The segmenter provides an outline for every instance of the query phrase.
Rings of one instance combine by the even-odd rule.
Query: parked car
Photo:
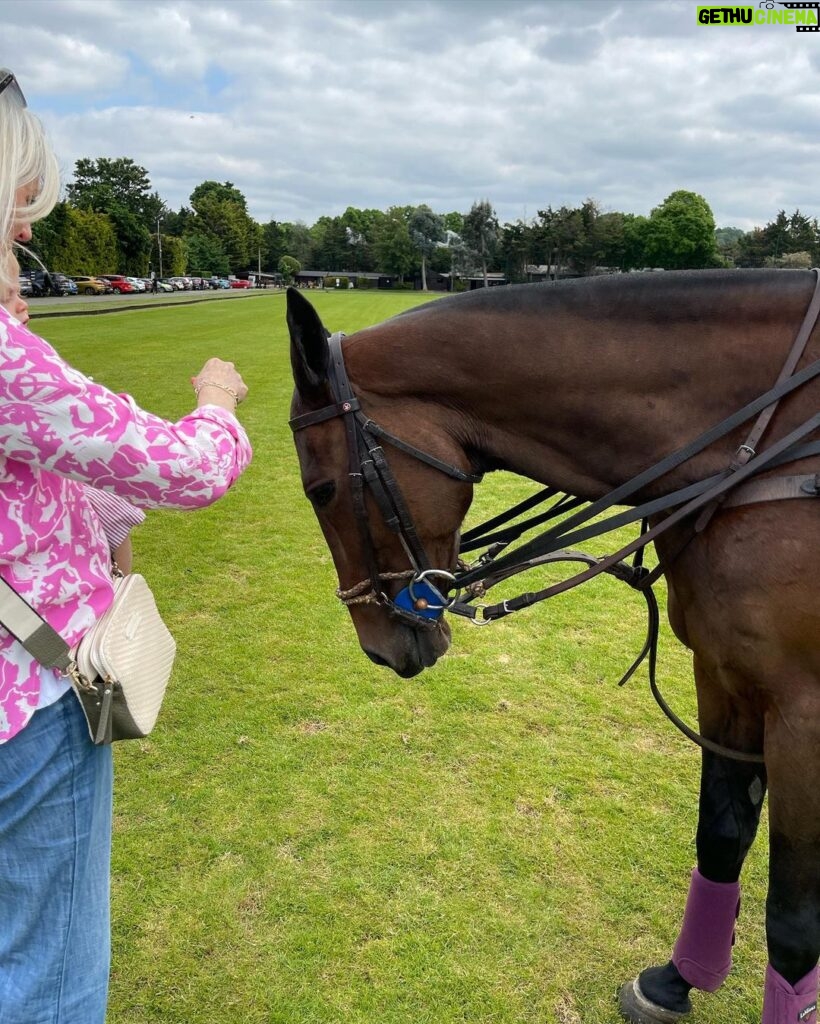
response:
[[[21,297],[25,298],[33,296],[33,286],[29,276],[20,274],[19,279],[19,290]]]
[[[134,292],[134,289],[125,276],[121,275],[101,275],[101,278],[109,282],[113,291],[122,294],[129,294]]]
[[[166,281],[160,279],[143,278],[141,279],[145,285],[145,291],[149,293],[161,293],[172,292],[175,290],[173,286]]]
[[[53,273],[52,277],[55,281],[57,285],[61,290],[62,294],[74,295],[78,295],[78,288],[73,279],[61,273]]]
[[[182,277],[172,277],[167,279],[169,283],[173,286],[175,290],[184,290],[190,286],[186,283],[186,279]]]
[[[246,289],[251,287],[250,281],[245,279],[234,279],[229,279],[229,286],[234,289]]]
[[[30,297],[60,296],[65,294],[64,282],[68,280],[64,275],[52,273],[40,269],[26,272],[23,276],[27,277],[31,286]]]
[[[110,294],[112,291],[111,285],[106,281],[96,277],[95,276],[73,276],[79,294],[91,295],[102,294]]]
[[[146,283],[141,279],[133,276],[129,276],[125,279],[132,285],[132,289],[136,292],[146,292]]]

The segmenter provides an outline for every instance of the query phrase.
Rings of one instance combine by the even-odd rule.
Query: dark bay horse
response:
[[[303,483],[328,543],[361,646],[371,659],[406,677],[432,665],[446,651],[451,636],[443,616],[421,619],[399,598],[424,564],[435,568],[437,584],[457,567],[460,528],[480,475],[500,467],[593,502],[773,388],[813,296],[814,274],[797,271],[708,271],[608,277],[556,285],[530,285],[478,291],[435,301],[338,341],[331,340],[311,305],[292,289],[287,298],[295,385],[292,414]],[[809,453],[783,467],[763,470],[762,480],[790,476],[804,482],[797,500],[757,500],[714,506],[706,528],[695,531],[695,516],[685,517],[654,541],[668,587],[669,618],[676,635],[693,653],[700,734],[723,748],[761,757],[745,761],[704,750],[694,868],[679,938],[668,964],[648,968],[621,989],[620,1012],[635,1024],[669,1024],[691,1011],[690,988],[714,991],[729,973],[741,868],[756,832],[766,790],[770,809],[770,871],[766,923],[769,964],[764,981],[764,1024],[815,1024],[820,940],[820,528],[820,455]],[[725,472],[743,447],[750,425],[746,422],[628,497],[635,505]],[[820,376],[785,394],[765,429],[764,452],[814,417],[820,406]],[[385,465],[364,473],[365,452],[350,425],[354,414],[378,431]],[[796,372],[820,360],[820,329],[811,330]]]

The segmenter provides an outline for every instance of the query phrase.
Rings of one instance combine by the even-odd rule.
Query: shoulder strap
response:
[[[68,671],[72,663],[69,646],[63,639],[18,593],[10,584],[0,577],[0,624],[42,665],[47,668],[55,668],[64,672]]]

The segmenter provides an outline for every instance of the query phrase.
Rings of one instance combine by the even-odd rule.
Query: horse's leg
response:
[[[623,1015],[636,1024],[666,1024],[678,1020],[692,1009],[689,994],[692,987],[714,992],[729,973],[735,921],[739,905],[741,867],[756,834],[766,787],[766,773],[763,765],[735,761],[703,751],[697,836],[697,868],[693,871],[683,923],[671,960],[666,965],[648,968],[621,989],[620,1008]],[[744,721],[732,714],[727,698],[714,686],[696,657],[695,672],[698,684],[700,725],[706,736],[735,749],[759,749],[759,726],[754,718]]]
[[[801,702],[797,696],[783,701],[781,708],[771,708],[766,720],[766,754],[771,784],[769,801],[770,819],[770,855],[769,886],[766,910],[766,927],[769,962],[765,978],[763,1024],[815,1024],[818,989],[817,961],[820,956],[820,795],[816,770],[817,752],[820,747],[820,704],[815,683],[811,682],[803,688],[794,687],[794,691],[811,695]]]

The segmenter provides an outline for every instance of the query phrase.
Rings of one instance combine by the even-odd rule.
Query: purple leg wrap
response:
[[[706,880],[695,867],[692,874],[682,928],[673,951],[672,962],[684,980],[694,987],[709,992],[715,991],[723,982],[731,969],[735,922],[739,911],[740,883],[718,883]]]
[[[793,987],[769,964],[766,969],[762,1024],[817,1024],[818,975],[817,966]]]

